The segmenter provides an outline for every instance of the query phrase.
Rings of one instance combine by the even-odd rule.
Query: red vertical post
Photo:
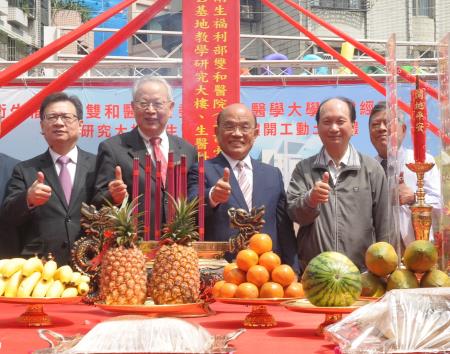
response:
[[[198,198],[198,209],[199,235],[200,241],[204,241],[205,231],[205,180],[204,173],[205,175],[204,164],[204,156],[199,154],[198,161],[198,171],[199,175],[198,180],[199,185],[198,186],[199,195]]]
[[[152,163],[150,154],[147,153],[145,159],[145,173],[144,204],[144,240],[149,241],[150,239],[151,221],[150,217],[151,213],[151,177]]]
[[[154,233],[155,237],[155,240],[160,240],[161,232],[161,209],[162,205],[161,192],[162,188],[161,169],[161,162],[157,160],[156,165],[156,175],[155,198],[155,221],[154,225],[155,227]]]

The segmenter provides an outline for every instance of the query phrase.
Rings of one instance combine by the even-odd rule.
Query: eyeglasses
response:
[[[167,102],[153,101],[134,101],[136,107],[142,110],[146,110],[151,106],[156,110],[158,111],[164,108]]]
[[[255,127],[254,127],[249,124],[245,124],[239,125],[228,123],[224,123],[226,124],[221,125],[222,128],[225,132],[230,133],[234,133],[238,128],[240,132],[244,134],[250,133],[251,131],[255,129]]]
[[[63,113],[61,114],[53,114],[45,115],[44,118],[48,122],[53,124],[57,122],[58,118],[62,120],[64,124],[68,124],[73,122],[78,119],[78,116],[75,115],[70,113]]]

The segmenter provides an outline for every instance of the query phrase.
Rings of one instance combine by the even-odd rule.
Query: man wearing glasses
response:
[[[80,149],[76,144],[81,134],[83,113],[82,104],[76,96],[69,96],[61,91],[50,95],[43,102],[40,109],[40,120],[41,132],[48,144],[49,148],[46,152],[31,159],[20,163],[14,169],[6,194],[2,209],[3,218],[19,229],[21,255],[27,257],[37,254],[41,256],[47,256],[50,251],[59,264],[67,264],[70,260],[70,249],[80,234],[80,210],[82,202],[89,202],[92,195],[95,167],[95,156]],[[6,238],[1,242],[9,242]]]
[[[162,199],[155,202],[155,161],[161,161],[161,174],[166,177],[167,164],[169,151],[173,151],[175,164],[179,162],[181,155],[186,155],[187,169],[197,160],[197,151],[192,145],[177,136],[167,134],[166,125],[173,112],[174,105],[171,87],[163,78],[152,76],[144,76],[135,83],[132,93],[133,99],[131,103],[133,110],[137,127],[131,131],[111,138],[104,141],[99,145],[97,160],[96,178],[94,203],[101,206],[107,200],[118,206],[127,195],[132,195],[132,176],[133,158],[138,157],[140,161],[139,186],[139,193],[144,194],[145,174],[144,170],[146,154],[150,155],[153,161],[151,191],[151,215],[154,215],[154,207],[155,203],[166,206],[162,208],[161,223],[166,221],[168,199],[166,193],[161,193]],[[144,204],[143,197],[140,201],[141,211]],[[153,238],[153,228],[151,228],[151,238]],[[166,183],[162,183],[163,190]]]
[[[263,232],[268,234],[272,237],[274,251],[280,255],[283,263],[291,264],[297,272],[298,268],[295,237],[292,222],[289,218],[286,211],[286,196],[282,176],[279,169],[251,158],[249,153],[258,134],[255,116],[245,105],[238,103],[227,106],[218,116],[215,131],[218,143],[222,152],[216,157],[205,162],[205,193],[206,197],[205,226],[205,240],[210,241],[228,241],[230,237],[236,235],[237,230],[231,228],[228,213],[231,207],[244,209],[249,211],[254,207],[265,207]],[[198,169],[196,165],[189,171],[188,184],[188,192],[191,199],[198,194]]]

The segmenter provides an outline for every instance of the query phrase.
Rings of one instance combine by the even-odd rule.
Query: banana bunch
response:
[[[47,297],[49,298],[83,296],[87,294],[89,290],[89,277],[78,272],[74,272],[69,265],[65,265],[58,268],[57,263],[51,258],[44,263],[37,256],[27,259],[20,258],[4,259],[0,260],[0,296],[24,298],[29,297],[38,298]]]

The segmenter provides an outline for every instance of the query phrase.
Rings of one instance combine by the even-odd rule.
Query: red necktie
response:
[[[149,139],[152,146],[154,157],[155,162],[160,160],[161,164],[161,177],[163,185],[165,185],[166,179],[167,166],[167,162],[165,157],[162,151],[160,146],[161,144],[161,138],[159,137],[153,137]]]

